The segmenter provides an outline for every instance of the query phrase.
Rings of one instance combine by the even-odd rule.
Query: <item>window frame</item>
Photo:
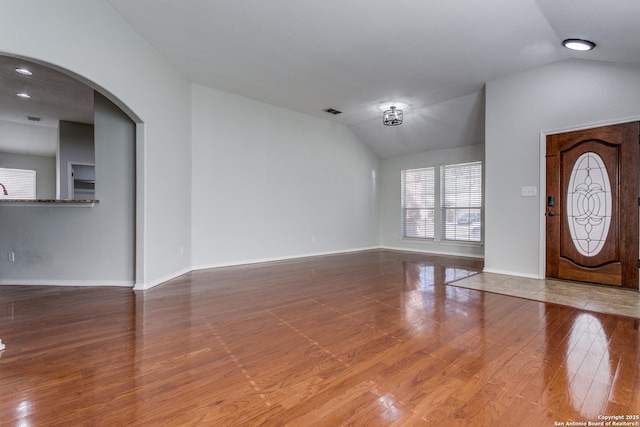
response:
[[[451,244],[463,246],[482,246],[484,242],[484,160],[472,160],[468,161],[441,163],[437,166],[429,166],[401,169],[401,197],[400,240],[431,242],[442,244]],[[429,216],[432,220],[432,234],[420,236],[419,233],[407,233],[407,210],[417,210],[422,209],[407,206],[407,190],[406,175],[410,172],[425,171],[430,169],[433,173],[431,192],[433,197],[433,207],[422,208],[431,212]],[[479,166],[479,188],[478,203],[467,206],[447,206],[445,190],[445,170],[454,167],[467,166],[465,165]],[[472,219],[468,225],[463,222],[457,224],[459,215],[455,214],[455,221],[449,223],[449,227],[460,228],[461,238],[453,238],[447,235],[447,211],[452,209],[471,214],[476,214],[480,217],[478,221],[473,220],[474,216],[470,215]],[[465,230],[467,236],[462,238]],[[472,240],[470,232],[474,232]],[[435,173],[437,167],[439,173]]]
[[[483,244],[484,238],[484,168],[481,160],[442,164],[440,168],[440,199],[439,203],[440,213],[440,241],[473,244]],[[447,191],[448,179],[448,170],[459,171],[465,168],[470,169],[466,180],[471,181],[475,178],[480,180],[479,185],[475,183],[465,183],[465,177],[462,178],[462,182],[456,180],[455,187],[462,186],[466,184],[470,186],[478,185],[479,188],[453,192]],[[454,212],[453,216],[454,220],[450,223],[446,221],[450,218],[450,211]],[[458,230],[466,231],[466,238],[462,235],[458,237]],[[477,229],[477,239],[471,239],[473,231]],[[448,234],[449,229],[454,231],[453,237]],[[459,202],[460,199],[467,199],[468,203]],[[451,204],[451,196],[457,199]],[[466,215],[467,221],[461,221]],[[474,220],[477,215],[478,221]]]
[[[429,167],[401,170],[401,235],[403,239],[435,240],[436,230],[436,202],[437,198],[436,189],[436,178],[435,167]],[[411,182],[414,186],[414,190],[416,192],[423,190],[422,194],[416,194],[422,199],[414,200],[414,204],[423,206],[414,206],[408,207],[408,196],[407,175],[410,173],[418,173],[423,172],[430,175]],[[424,221],[422,236],[419,230],[409,236],[407,232],[409,224],[408,217],[408,211],[417,212],[419,216],[413,225],[417,228],[421,226],[420,222]],[[420,187],[421,184],[425,187],[421,189],[415,187]],[[414,213],[411,217],[417,217]]]

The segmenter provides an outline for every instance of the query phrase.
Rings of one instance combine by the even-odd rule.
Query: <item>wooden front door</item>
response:
[[[546,169],[546,274],[549,277],[619,286],[638,289],[638,199],[639,129],[638,122],[630,123],[547,136]]]

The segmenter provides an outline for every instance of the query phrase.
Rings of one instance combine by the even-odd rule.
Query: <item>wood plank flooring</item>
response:
[[[555,426],[572,421],[600,422],[603,416],[627,416],[632,423],[640,422],[640,339],[635,318],[597,313],[444,284],[480,272],[482,261],[385,251],[366,252],[193,272],[143,293],[119,288],[0,287],[0,337],[7,346],[0,357],[0,426],[281,426]]]

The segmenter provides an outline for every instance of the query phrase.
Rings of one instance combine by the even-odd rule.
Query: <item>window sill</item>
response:
[[[455,246],[477,247],[481,247],[485,244],[483,242],[467,241],[445,240],[441,240],[439,243],[444,245]]]
[[[433,244],[438,243],[432,238],[425,238],[399,237],[398,240],[409,243],[426,244]]]
[[[433,245],[437,244],[449,246],[477,247],[483,247],[485,243],[481,242],[465,241],[447,240],[443,240],[437,241],[432,238],[421,239],[423,238],[412,238],[402,237],[398,239],[402,242],[417,244],[426,244]]]

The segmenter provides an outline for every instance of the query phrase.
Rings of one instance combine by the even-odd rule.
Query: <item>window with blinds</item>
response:
[[[402,170],[402,233],[404,238],[423,238],[434,239],[435,187],[435,168],[431,167],[419,169]]]
[[[36,199],[36,171],[32,170],[0,168],[0,199]]]
[[[441,166],[441,195],[440,199],[442,235],[443,240],[481,242],[482,210],[482,161],[467,163],[445,165]]]

